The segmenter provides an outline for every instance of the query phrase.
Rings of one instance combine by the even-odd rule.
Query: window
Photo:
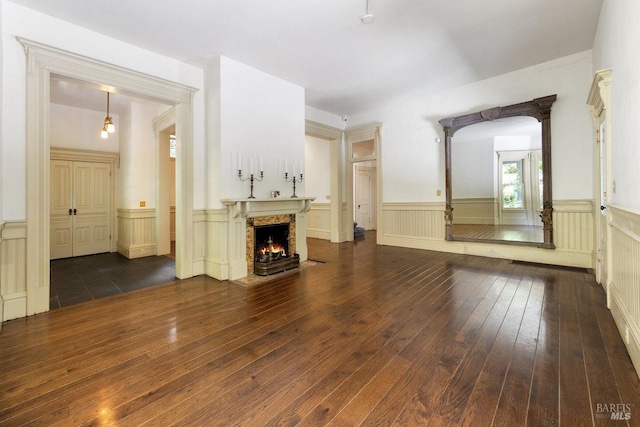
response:
[[[522,160],[514,160],[512,161],[502,161],[502,198],[503,208],[508,209],[524,209],[523,192],[522,167]]]

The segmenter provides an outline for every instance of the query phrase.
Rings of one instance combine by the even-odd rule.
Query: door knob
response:
[[[68,212],[70,216],[71,214],[72,216],[72,210],[70,207]]]
[[[601,205],[600,208],[601,210],[605,210],[606,208],[606,206]]]
[[[73,211],[73,215],[76,215],[77,213],[77,209],[74,208]]]

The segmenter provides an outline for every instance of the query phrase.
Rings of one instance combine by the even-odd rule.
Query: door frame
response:
[[[612,264],[611,232],[610,217],[606,211],[606,206],[601,205],[601,196],[603,192],[608,195],[612,194],[611,167],[611,126],[610,101],[611,69],[596,71],[587,102],[590,108],[595,132],[594,157],[594,224],[596,240],[592,257],[593,266],[596,273],[596,279],[605,289],[607,296],[607,307],[610,308],[610,292]],[[601,164],[600,155],[602,136],[605,140],[605,165]],[[601,127],[604,123],[605,134],[601,136]],[[603,175],[606,188],[602,189],[602,179]],[[603,236],[606,243],[603,244]],[[606,218],[600,216],[605,214]]]
[[[345,177],[346,197],[347,207],[346,211],[351,219],[355,210],[353,204],[354,194],[353,164],[365,161],[376,161],[375,201],[376,205],[375,209],[376,213],[375,217],[376,243],[380,242],[383,235],[382,206],[382,178],[381,131],[382,123],[373,123],[345,130],[345,134],[347,149],[347,158],[349,167],[345,169]],[[353,143],[374,140],[374,151],[373,155],[354,158]],[[353,241],[354,238],[352,221],[344,221],[350,225],[350,233],[348,233],[348,241]]]
[[[26,271],[26,315],[49,311],[50,286],[49,267],[49,178],[50,145],[49,124],[50,82],[51,74],[57,74],[85,81],[98,82],[112,91],[120,91],[175,106],[176,112],[176,133],[181,142],[176,163],[176,185],[181,189],[176,200],[177,211],[176,277],[181,278],[193,277],[193,151],[193,117],[192,112],[193,96],[197,89],[76,54],[22,38],[16,37],[26,52],[26,160],[27,167],[26,188],[26,263],[29,267]]]

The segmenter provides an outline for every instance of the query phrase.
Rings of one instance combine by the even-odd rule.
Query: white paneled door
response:
[[[111,205],[111,164],[105,163],[58,160],[51,160],[50,171],[51,175],[50,188],[51,197],[50,206],[50,259],[55,259],[109,252],[111,247],[111,223],[110,219]]]
[[[355,204],[356,216],[357,225],[367,230],[375,229],[374,217],[375,205],[374,201],[375,169],[368,167],[356,166],[355,190],[356,206]]]

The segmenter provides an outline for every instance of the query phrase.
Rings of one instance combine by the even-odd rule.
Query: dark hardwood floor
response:
[[[0,425],[72,425],[233,426],[310,425],[546,426],[635,425],[640,417],[640,384],[605,302],[605,294],[590,274],[568,269],[513,263],[503,260],[374,245],[375,236],[368,232],[363,240],[341,244],[309,239],[309,258],[322,262],[251,289],[201,276],[100,299],[5,323],[0,334]],[[631,420],[611,422],[602,404],[630,404]]]

